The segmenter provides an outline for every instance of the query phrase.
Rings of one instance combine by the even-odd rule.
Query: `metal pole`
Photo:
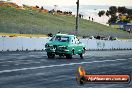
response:
[[[77,3],[77,8],[76,21],[76,31],[75,29],[76,37],[78,35],[78,31],[79,23],[79,17],[78,19],[79,13],[79,0],[77,0],[76,5]]]

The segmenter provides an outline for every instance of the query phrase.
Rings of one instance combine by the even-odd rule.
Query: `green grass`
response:
[[[68,33],[72,34],[75,29],[75,17],[67,16],[54,15],[47,13],[38,13],[37,11],[19,10],[14,8],[8,7],[0,7],[0,32],[5,33],[20,33],[20,31],[24,33],[30,34],[28,33],[37,34],[45,34],[52,33],[54,34],[60,31],[63,33]],[[89,20],[80,19],[79,31],[78,35],[81,36],[85,35],[88,36],[102,35],[105,36],[116,36],[121,37],[128,38],[132,37],[132,35],[120,30],[117,30],[110,27],[105,26],[95,22],[87,21]]]

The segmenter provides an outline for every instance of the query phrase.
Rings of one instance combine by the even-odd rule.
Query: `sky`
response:
[[[67,6],[76,5],[76,1],[78,0],[10,0],[20,5],[23,4],[35,6],[37,5],[42,6],[52,6],[56,5],[61,6]],[[80,5],[102,5],[117,6],[132,6],[132,0],[80,0]]]

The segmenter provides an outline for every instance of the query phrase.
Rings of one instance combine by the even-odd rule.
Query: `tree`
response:
[[[110,13],[107,9],[106,13],[106,17],[107,15],[109,18]]]
[[[117,8],[116,6],[113,6],[109,7],[109,10],[107,10],[105,15],[109,17],[110,17],[108,21],[109,24],[114,23],[122,22],[125,23],[129,23],[132,19],[132,9],[128,9],[125,7],[119,7]],[[101,17],[104,13],[103,11],[99,11],[98,15]],[[117,13],[118,13],[118,14],[117,15]]]
[[[127,9],[127,13],[129,17],[130,15],[132,18],[132,9]]]
[[[106,13],[105,12],[103,9],[101,12],[100,10],[98,14],[100,18],[102,16]]]
[[[118,18],[118,16],[112,15],[110,19],[108,21],[109,24],[113,23],[117,23],[116,22]]]
[[[116,15],[117,11],[117,7],[116,6],[113,6],[109,7],[109,14],[112,15]]]
[[[118,13],[124,14],[127,13],[127,8],[125,7],[118,7]]]

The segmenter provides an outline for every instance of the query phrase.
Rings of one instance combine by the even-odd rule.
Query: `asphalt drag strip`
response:
[[[79,56],[74,56],[71,60],[69,59],[61,58],[57,56],[56,59],[48,59],[46,55],[46,52],[25,52],[5,53],[0,53],[0,88],[62,88],[111,88],[132,88],[132,81],[128,84],[88,84],[81,86],[76,83],[75,72],[79,65],[83,66],[88,74],[130,74],[132,77],[132,51],[87,51],[84,57],[85,58],[81,60]]]

